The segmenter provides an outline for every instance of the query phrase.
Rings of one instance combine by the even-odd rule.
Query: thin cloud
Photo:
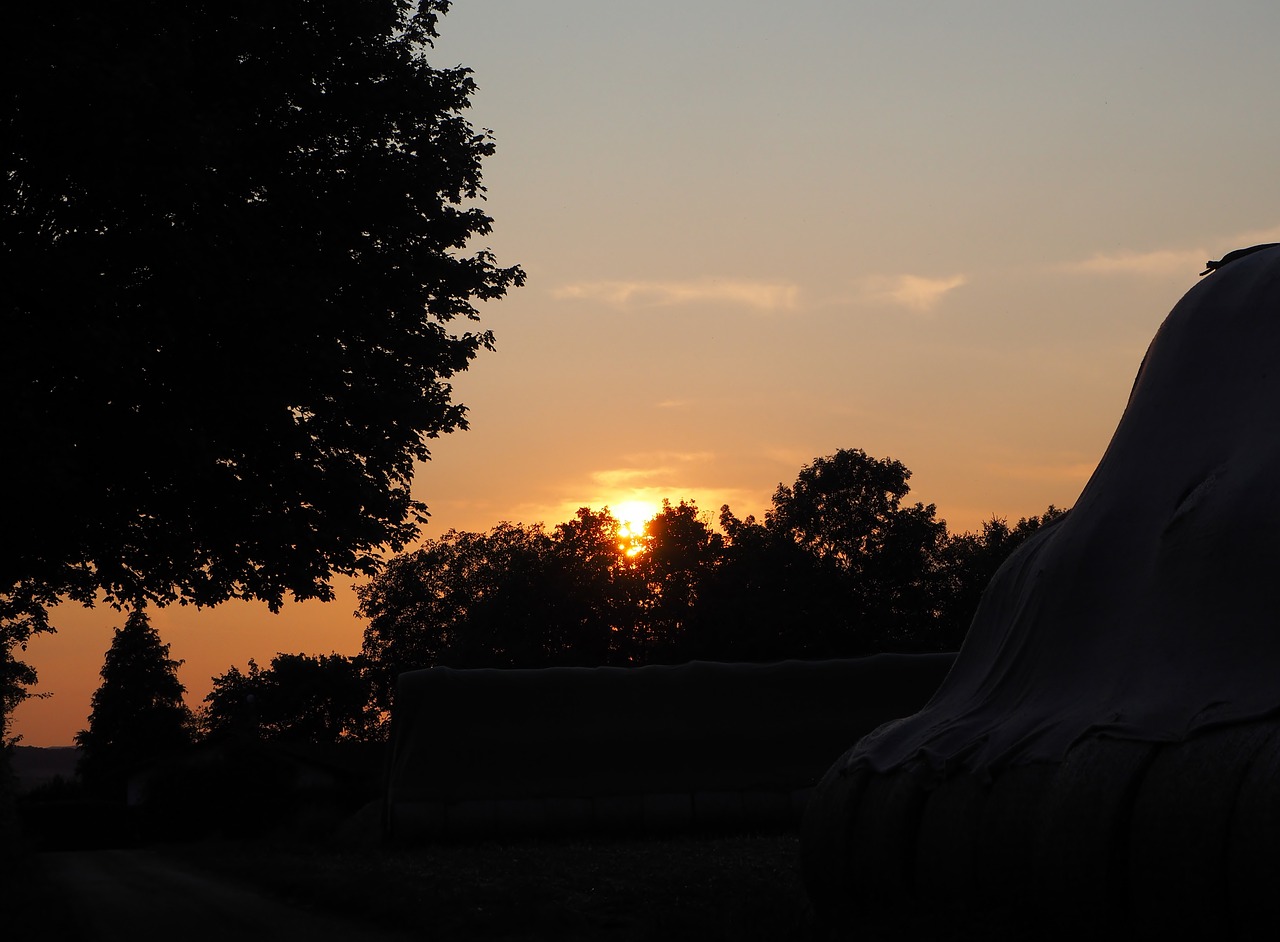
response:
[[[653,481],[674,480],[691,465],[708,463],[716,456],[711,452],[654,452],[650,453],[624,456],[629,465],[621,467],[597,470],[590,473],[590,479],[595,486],[612,489],[656,486]]]
[[[717,456],[715,452],[706,450],[698,451],[676,451],[661,450],[655,451],[627,454],[624,459],[634,464],[663,462],[683,464],[694,463],[704,463],[714,461]]]
[[[1143,277],[1162,277],[1172,275],[1184,275],[1191,271],[1196,273],[1203,270],[1207,261],[1218,258],[1235,249],[1268,242],[1280,241],[1280,226],[1267,229],[1246,231],[1220,240],[1216,249],[1207,249],[1202,247],[1158,249],[1144,252],[1124,251],[1109,254],[1097,253],[1085,260],[1066,263],[1058,267],[1070,273],[1092,275],[1127,275]]]
[[[893,276],[869,276],[860,280],[857,285],[859,292],[858,300],[893,304],[919,312],[929,312],[950,292],[968,283],[968,278],[961,274],[938,278],[905,274]]]
[[[609,488],[623,488],[643,486],[647,482],[670,474],[672,469],[668,467],[645,467],[641,468],[629,467],[600,470],[591,472],[590,479],[594,485]]]
[[[555,299],[590,301],[607,304],[614,307],[643,306],[647,307],[707,303],[732,303],[765,312],[791,311],[798,305],[799,287],[791,283],[725,279],[706,279],[686,281],[601,281],[566,284],[552,291]]]
[[[1273,242],[1280,242],[1280,226],[1265,229],[1248,231],[1237,236],[1238,244],[1234,248]]]
[[[1093,275],[1132,275],[1148,277],[1158,277],[1202,270],[1207,257],[1206,250],[1198,249],[1166,249],[1143,252],[1122,252],[1108,255],[1099,253],[1086,260],[1068,263],[1062,267],[1070,273]]]

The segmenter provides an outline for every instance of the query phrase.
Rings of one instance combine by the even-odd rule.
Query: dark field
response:
[[[824,939],[808,906],[798,872],[799,840],[794,834],[709,839],[681,838],[433,846],[411,850],[325,851],[286,846],[224,845],[181,849],[183,856],[237,877],[310,908],[331,909],[364,922],[401,930],[421,939],[532,940],[691,940]]]
[[[887,923],[850,925],[831,933],[818,924],[804,892],[798,870],[799,837],[793,832],[730,837],[681,837],[441,845],[401,850],[379,847],[351,850],[270,841],[212,842],[122,850],[40,854],[5,889],[6,926],[64,942],[80,940],[221,939],[286,941],[301,934],[312,940],[465,940],[469,942],[540,942],[544,940],[698,940],[702,942],[749,940],[994,940],[1018,937],[999,925],[903,912]],[[81,886],[68,886],[65,874],[87,856],[97,858],[95,881],[105,872],[122,872],[121,887],[93,888],[108,905],[86,904]]]
[[[63,939],[112,938],[122,922],[149,926],[168,922],[165,938],[185,937],[174,923],[211,918],[218,904],[196,897],[194,876],[207,876],[221,887],[231,884],[313,916],[330,914],[367,928],[371,937],[390,932],[415,940],[702,940],[823,939],[802,888],[797,865],[798,836],[788,833],[753,836],[435,845],[423,848],[339,850],[299,844],[259,841],[159,845],[144,849],[40,854],[7,889],[8,925]],[[85,904],[65,882],[71,861],[95,857],[100,871],[135,871],[130,881],[148,911],[112,915]],[[178,874],[149,886],[146,871]],[[189,894],[189,914],[172,900]],[[130,888],[106,891],[113,902]]]

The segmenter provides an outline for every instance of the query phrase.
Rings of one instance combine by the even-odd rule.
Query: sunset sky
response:
[[[934,503],[953,532],[1073,503],[1115,428],[1143,352],[1159,323],[1211,258],[1252,243],[1280,240],[1279,4],[1267,2],[931,2],[660,0],[640,5],[584,0],[457,0],[430,61],[472,67],[480,87],[470,118],[498,139],[485,171],[495,232],[484,244],[528,272],[528,285],[481,312],[499,340],[454,386],[473,427],[438,442],[415,487],[433,514],[427,538],[452,528],[485,530],[502,520],[556,524],[580,507],[694,498],[702,509],[761,514],[778,482],[792,482],[803,463],[846,447],[900,460],[913,471],[911,499]],[[171,646],[193,706],[208,692],[210,675],[282,652],[357,653],[363,631],[347,584],[336,603],[292,605],[276,617],[257,604],[156,612],[152,619]],[[59,635],[35,639],[27,653],[51,698],[25,703],[14,718],[26,745],[66,745],[83,726],[117,612],[58,610]]]

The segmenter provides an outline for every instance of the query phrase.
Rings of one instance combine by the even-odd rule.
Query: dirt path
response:
[[[408,937],[296,906],[221,877],[191,868],[179,861],[142,850],[100,850],[40,854],[38,861],[42,874],[40,900],[28,900],[32,930],[49,929],[45,937],[100,942],[170,942],[176,938],[186,942],[269,941],[273,942],[359,940],[374,942],[408,942]]]

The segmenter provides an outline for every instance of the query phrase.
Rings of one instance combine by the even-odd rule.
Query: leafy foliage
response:
[[[961,534],[947,541],[943,571],[949,580],[945,590],[952,600],[948,617],[939,626],[940,642],[948,648],[958,648],[969,626],[969,621],[997,569],[1020,545],[1041,529],[1065,515],[1066,511],[1051,504],[1042,515],[1021,518],[1011,527],[1004,518],[994,517],[984,523],[980,532]]]
[[[8,11],[1,54],[6,92],[0,153],[0,240],[5,262],[5,363],[0,388],[9,417],[3,489],[13,496],[0,555],[0,592],[43,605],[52,597],[213,604],[229,598],[329,597],[332,573],[373,572],[378,548],[412,539],[425,508],[409,496],[414,462],[429,458],[428,439],[467,424],[447,381],[493,342],[490,332],[472,328],[476,301],[498,298],[524,278],[469,243],[490,231],[491,220],[475,203],[483,194],[479,165],[494,143],[461,117],[476,86],[467,68],[431,68],[426,54],[448,0],[355,0],[347,3],[148,0],[117,6],[72,0],[54,5],[25,4]]]
[[[665,662],[689,659],[699,646],[707,643],[706,595],[712,580],[724,562],[725,542],[722,534],[713,532],[693,501],[682,501],[676,505],[664,500],[662,510],[647,524],[637,552],[631,561],[641,586],[636,623],[630,632],[622,633],[631,640],[628,662],[632,663]]]
[[[453,531],[389,562],[379,575],[359,588],[360,614],[368,620],[360,657],[279,655],[265,671],[251,661],[246,674],[234,667],[214,680],[205,715],[207,733],[245,732],[267,739],[323,742],[378,737],[392,701],[396,678],[403,671],[432,666],[519,668],[677,663],[689,660],[754,661],[862,656],[880,651],[936,651],[957,649],[993,572],[1018,545],[1064,513],[1052,506],[1041,516],[1020,519],[1014,526],[994,517],[977,532],[951,536],[932,505],[907,502],[909,471],[899,462],[850,449],[816,460],[802,468],[793,486],[779,485],[763,522],[721,508],[718,532],[693,501],[667,502],[639,536],[626,532],[609,510],[580,509],[573,518],[552,528],[503,522],[484,533]]]
[[[909,490],[910,472],[898,460],[869,458],[862,450],[846,449],[803,466],[793,487],[779,486],[773,497],[773,508],[766,516],[766,527],[776,539],[789,539],[840,573],[847,593],[845,618],[850,632],[868,637],[877,632],[886,646],[910,646],[914,639],[931,634],[930,620],[936,615],[941,599],[935,598],[935,578],[946,537],[945,523],[936,519],[935,505],[901,506]]]
[[[495,146],[488,131],[477,133],[463,116],[476,87],[468,68],[431,68],[427,54],[450,0],[278,0],[140,0],[127,4],[70,1],[12,6],[0,31],[0,255],[3,259],[5,344],[0,389],[8,420],[0,486],[10,497],[0,555],[1,726],[35,675],[13,672],[15,650],[48,625],[47,610],[59,600],[215,604],[231,597],[258,598],[277,609],[285,596],[330,598],[333,573],[372,573],[384,545],[397,551],[415,536],[426,508],[409,494],[414,462],[429,458],[428,440],[466,425],[465,407],[453,401],[449,380],[494,340],[475,325],[477,302],[499,298],[525,276],[471,243],[490,232],[479,167]]]
[[[74,740],[83,752],[77,770],[88,788],[109,797],[121,797],[129,775],[145,764],[188,746],[192,738],[191,714],[183,702],[184,687],[177,678],[177,668],[183,663],[169,658],[169,645],[163,643],[141,607],[129,613],[124,626],[116,630],[101,671],[102,684],[93,696],[88,729],[78,732]]]
[[[581,509],[575,517],[548,534],[543,526],[503,523],[484,534],[453,531],[417,551],[391,560],[379,576],[359,589],[361,614],[369,620],[363,651],[376,673],[374,696],[379,705],[388,706],[396,674],[428,663],[465,667],[540,667],[561,664],[614,664],[625,657],[617,631],[633,618],[630,608],[637,584],[621,542],[618,521],[608,513]]]
[[[332,655],[278,654],[264,671],[251,659],[246,673],[234,667],[213,679],[211,692],[206,696],[202,720],[208,739],[233,734],[278,741],[301,741],[315,743],[336,743],[349,739],[379,739],[382,723],[368,708],[370,695],[364,659]]]
[[[378,704],[388,708],[395,677],[404,670],[428,666],[497,667],[671,663],[693,659],[758,661],[857,656],[883,651],[952,650],[959,646],[987,582],[1016,545],[1063,513],[1052,506],[1042,517],[1023,518],[1014,527],[994,518],[979,533],[951,536],[932,504],[907,503],[909,472],[901,463],[849,448],[805,465],[792,486],[779,485],[764,521],[740,519],[725,505],[715,532],[693,502],[666,503],[639,539],[625,539],[611,513],[586,509],[548,533],[543,526],[503,523],[487,533],[450,532],[416,552],[391,561],[383,572],[360,589],[360,613],[369,620],[364,647]]]

